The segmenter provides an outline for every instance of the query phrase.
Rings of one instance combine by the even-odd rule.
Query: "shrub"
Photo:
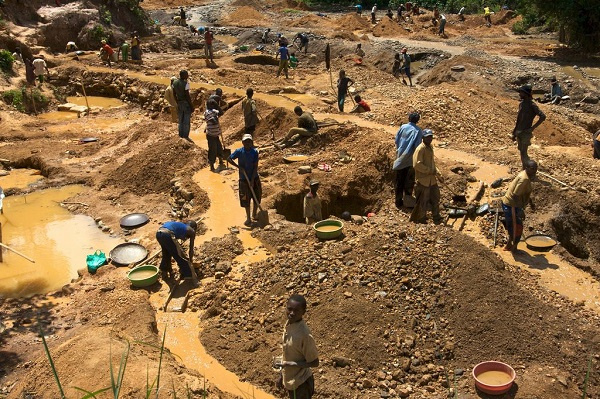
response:
[[[104,24],[109,26],[112,22],[112,15],[110,11],[104,6],[101,6],[99,10],[100,17],[100,21]]]
[[[92,39],[97,41],[99,42],[105,38],[105,33],[104,28],[100,25],[95,25],[90,31],[90,35]]]
[[[11,53],[7,50],[0,50],[0,68],[3,72],[8,73],[12,72],[12,67],[15,60]]]
[[[527,27],[526,27],[524,22],[522,20],[514,23],[511,29],[513,33],[519,35],[523,35],[527,33]]]
[[[5,102],[11,105],[21,112],[25,112],[25,105],[24,101],[25,95],[25,87],[20,90],[9,90],[2,93],[2,97]]]

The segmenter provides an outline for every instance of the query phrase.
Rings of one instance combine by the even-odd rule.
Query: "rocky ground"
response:
[[[71,120],[48,120],[16,111],[10,104],[0,103],[1,119],[0,156],[6,168],[38,168],[47,179],[35,189],[79,183],[88,188],[72,200],[69,211],[91,215],[108,234],[138,239],[153,252],[157,247],[153,236],[158,224],[172,218],[201,218],[210,207],[220,206],[194,174],[207,166],[201,112],[193,113],[193,143],[178,139],[162,98],[167,79],[183,68],[190,70],[194,103],[202,111],[209,92],[220,85],[230,106],[221,120],[227,147],[237,148],[244,128],[240,100],[247,87],[255,87],[261,119],[254,137],[261,148],[260,175],[272,225],[252,232],[273,255],[237,271],[233,258],[249,250],[234,232],[199,245],[195,265],[206,280],[191,295],[188,311],[196,313],[203,332],[199,338],[210,354],[242,378],[274,394],[271,358],[278,354],[285,299],[292,293],[306,294],[310,307],[306,317],[319,346],[322,364],[315,371],[318,397],[486,398],[475,390],[470,371],[479,360],[500,359],[516,367],[518,384],[504,398],[581,398],[588,359],[593,362],[586,397],[600,398],[598,311],[543,286],[538,276],[501,259],[474,230],[459,232],[447,226],[409,224],[407,211],[393,207],[393,135],[411,110],[421,111],[421,126],[435,130],[435,145],[453,155],[439,155],[438,163],[451,191],[470,191],[478,182],[473,157],[509,171],[500,189],[485,188],[484,198],[497,198],[518,170],[518,152],[509,138],[518,106],[517,86],[530,82],[538,94],[556,75],[572,99],[559,106],[540,105],[549,118],[536,132],[531,155],[540,162],[540,170],[564,182],[569,188],[543,177],[535,185],[536,212],[527,212],[526,229],[555,235],[560,244],[553,251],[594,279],[600,279],[598,163],[591,159],[590,134],[600,128],[599,81],[590,68],[598,59],[559,44],[547,33],[517,38],[509,32],[515,16],[503,12],[489,29],[481,16],[469,16],[464,23],[450,15],[445,39],[437,37],[429,13],[400,24],[384,17],[374,26],[364,17],[327,9],[325,18],[290,1],[143,1],[151,19],[163,24],[143,39],[144,63],[103,66],[89,46],[80,58],[56,53],[62,49],[43,39],[45,24],[59,23],[58,17],[36,17],[41,4],[32,4],[26,21],[8,0],[0,43],[11,50],[18,43],[26,53],[45,52],[52,74],[40,91],[50,99],[46,110],[52,110],[68,96],[81,94],[82,83],[88,94],[119,98],[126,104],[116,109],[94,110],[90,116]],[[0,300],[1,322],[0,397],[56,397],[54,382],[38,337],[38,318],[71,398],[74,387],[103,388],[97,373],[108,376],[108,358],[117,363],[125,343],[130,342],[130,375],[156,374],[161,336],[149,298],[161,287],[132,291],[117,268],[109,266],[93,277],[83,272],[81,278],[51,296]],[[300,203],[311,179],[320,179],[325,215],[337,217],[347,210],[356,215],[377,214],[346,225],[343,239],[320,242],[302,222]],[[286,79],[276,79],[272,44],[265,53],[246,54],[241,48],[255,49],[265,26],[293,37],[294,32],[310,32],[309,55],[299,54],[300,66]],[[297,123],[292,110],[297,103],[312,111],[319,121],[336,121],[286,152],[307,154],[311,174],[299,174],[297,166],[281,163],[282,154],[269,144]],[[353,89],[371,104],[373,112],[352,117],[336,110],[330,74],[324,68],[324,48],[331,43],[333,74],[343,67],[356,83]],[[204,390],[202,377],[168,352],[163,359],[161,380],[183,397],[186,384],[197,398]],[[205,64],[202,40],[168,21],[182,4],[192,19],[216,24],[216,65]],[[416,87],[407,87],[390,75],[393,57],[404,45],[415,58]],[[120,215],[139,211],[149,214],[151,223],[131,233],[119,228]],[[25,83],[22,65],[0,80],[0,91],[19,88]],[[146,381],[126,378],[125,397],[141,397]],[[361,42],[366,55],[361,65],[355,62],[352,49]],[[97,10],[95,3],[67,2],[65,8]],[[208,397],[231,397],[209,383]],[[86,135],[100,140],[84,146],[75,142]],[[490,218],[468,221],[489,230]],[[452,192],[442,187],[443,204],[451,201]],[[320,163],[332,165],[331,173],[317,170]],[[201,222],[201,234],[214,227]],[[235,182],[226,171],[222,182]],[[13,189],[7,196],[28,191]]]

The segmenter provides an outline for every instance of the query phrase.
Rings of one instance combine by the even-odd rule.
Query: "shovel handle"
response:
[[[247,182],[255,202],[258,206],[261,212],[263,212],[263,209],[260,203],[257,199],[256,195],[249,179],[246,173],[244,168],[240,167],[239,168],[242,172]]]

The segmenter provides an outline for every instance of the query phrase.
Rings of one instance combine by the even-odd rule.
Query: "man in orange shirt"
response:
[[[107,44],[106,40],[102,40],[101,42],[102,46],[101,47],[100,54],[101,60],[106,61],[107,61],[109,67],[111,67],[111,59],[113,58],[114,50]]]
[[[214,36],[212,32],[209,27],[206,27],[205,34],[204,33],[205,42],[205,46],[204,48],[206,61],[210,59],[210,63],[214,63],[213,54],[213,50],[212,45],[214,38]]]

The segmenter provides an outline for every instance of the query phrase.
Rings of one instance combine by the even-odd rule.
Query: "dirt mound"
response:
[[[246,27],[257,26],[264,26],[268,22],[264,14],[263,14],[255,8],[246,5],[238,8],[226,17],[222,22],[230,24],[234,26]]]
[[[109,175],[104,182],[105,185],[112,185],[130,190],[134,194],[142,195],[152,193],[161,193],[168,192],[171,187],[170,181],[183,169],[190,166],[190,159],[204,158],[193,144],[176,136],[171,135],[147,146],[138,153],[131,156]],[[132,134],[131,141],[135,141],[136,135]]]
[[[332,37],[334,38],[351,41],[360,41],[360,38],[355,34],[351,32],[345,31],[336,31],[333,35]]]
[[[268,364],[272,356],[277,354],[285,321],[283,304],[290,293],[302,293],[308,300],[306,319],[318,344],[322,364],[331,366],[314,370],[319,386],[319,395],[325,398],[378,397],[381,389],[386,392],[402,390],[409,384],[415,389],[415,397],[441,397],[447,393],[447,372],[453,379],[455,368],[468,369],[483,359],[500,357],[511,364],[519,365],[534,360],[544,373],[579,375],[581,367],[586,368],[586,350],[594,349],[594,327],[570,314],[578,308],[567,304],[561,311],[537,298],[540,294],[518,284],[528,279],[527,274],[505,269],[503,262],[470,239],[440,227],[429,226],[425,229],[400,221],[386,213],[371,220],[368,228],[346,223],[344,240],[323,243],[318,241],[307,226],[279,223],[275,230],[260,232],[261,239],[280,250],[273,258],[256,265],[241,281],[246,291],[233,289],[221,281],[209,287],[199,306],[216,306],[202,337],[207,350],[233,371],[261,385],[272,386],[273,372],[266,367],[252,367],[253,363]],[[543,397],[576,397],[579,390],[576,384],[545,384]],[[457,384],[474,395],[468,372],[458,372]],[[519,393],[525,397],[536,396],[538,387],[524,383],[519,385]],[[575,343],[571,338],[575,330],[585,344]],[[535,377],[519,372],[522,381]],[[316,256],[327,261],[315,262]]]
[[[323,18],[317,16],[313,14],[309,14],[304,16],[299,19],[292,21],[289,25],[289,26],[296,27],[317,27],[321,26],[323,22]]]
[[[262,142],[270,140],[272,136],[271,129],[275,132],[276,139],[282,136],[286,134],[289,129],[297,125],[297,116],[291,111],[284,108],[272,108],[266,103],[260,100],[256,100],[258,109],[260,114],[265,119],[259,119],[254,135],[256,140]],[[239,142],[244,132],[244,120],[242,106],[240,102],[226,112],[220,120],[222,129],[225,137],[227,138],[228,142],[232,141]]]
[[[351,31],[367,29],[370,28],[370,23],[364,18],[356,14],[347,14],[340,18],[336,21],[339,29]]]
[[[307,3],[303,1],[293,0],[274,0],[272,3],[273,7],[277,8],[286,9],[295,9],[308,11],[310,8],[307,4]]]
[[[406,34],[406,30],[399,25],[394,21],[389,18],[385,17],[374,27],[372,32],[373,36],[380,37],[388,37],[401,35]]]

